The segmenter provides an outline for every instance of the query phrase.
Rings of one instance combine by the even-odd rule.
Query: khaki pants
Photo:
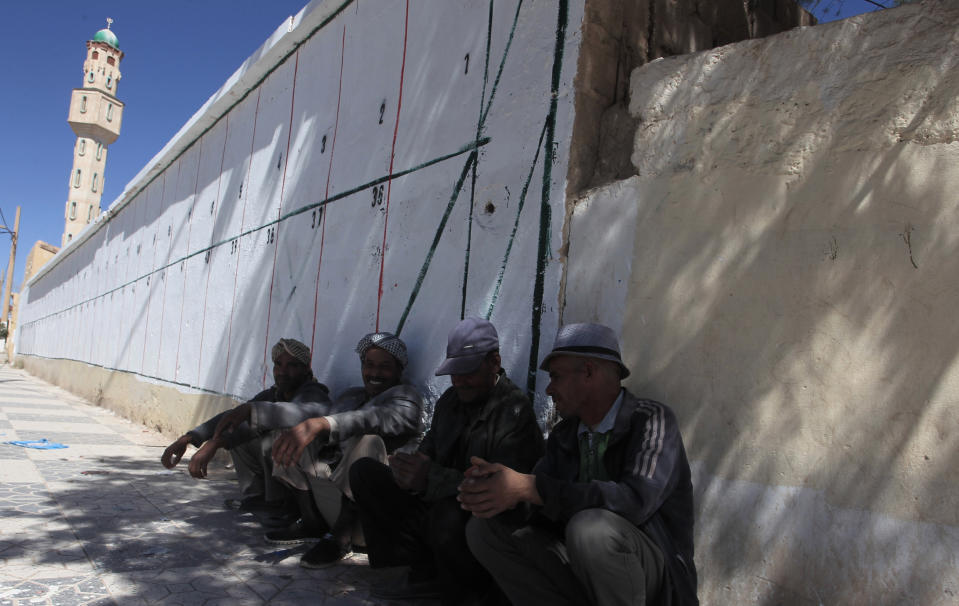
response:
[[[352,500],[353,495],[349,482],[349,470],[353,463],[361,458],[372,458],[387,465],[387,453],[385,443],[379,435],[368,434],[348,439],[341,443],[342,459],[332,468],[325,462],[319,460],[317,456],[323,445],[312,442],[305,449],[298,464],[294,466],[273,465],[273,477],[299,490],[309,490],[320,512],[331,529],[339,518],[343,495]]]

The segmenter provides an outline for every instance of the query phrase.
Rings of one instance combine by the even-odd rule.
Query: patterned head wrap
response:
[[[273,347],[271,351],[272,362],[276,363],[280,355],[285,352],[304,365],[309,368],[311,363],[311,353],[309,348],[301,342],[294,339],[287,339],[281,338]]]
[[[399,363],[404,369],[407,365],[408,361],[406,345],[401,339],[392,333],[388,332],[374,332],[366,335],[360,340],[355,350],[359,355],[362,361],[367,350],[372,347],[376,347],[384,350],[391,354]]]

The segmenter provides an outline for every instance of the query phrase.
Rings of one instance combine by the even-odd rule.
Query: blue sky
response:
[[[238,67],[289,17],[305,6],[308,0],[167,0],[158,3],[139,0],[58,0],[43,2],[5,2],[7,91],[0,117],[7,144],[3,147],[0,206],[9,228],[13,226],[16,206],[22,206],[20,232],[12,292],[20,289],[26,255],[38,239],[59,246],[75,137],[66,121],[71,90],[82,85],[82,67],[86,54],[85,42],[106,25],[107,16],[114,20],[112,27],[125,54],[120,67],[122,75],[117,95],[125,104],[121,135],[109,150],[101,208],[107,209],[128,183]],[[815,12],[822,22],[877,9],[865,0],[821,0]],[[6,269],[10,243],[10,236],[0,235],[0,268]]]

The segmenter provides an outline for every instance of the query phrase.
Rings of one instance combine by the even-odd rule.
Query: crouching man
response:
[[[459,500],[474,516],[467,528],[468,545],[515,605],[656,604],[688,606],[698,604],[693,556],[693,500],[690,470],[675,416],[667,406],[651,400],[638,399],[619,385],[630,372],[622,362],[616,334],[607,327],[594,324],[574,324],[561,327],[552,350],[541,363],[551,378],[546,391],[563,419],[550,434],[545,455],[529,475],[476,457],[460,488]],[[489,518],[520,503],[529,503],[539,507],[530,523],[516,528]]]
[[[273,437],[270,431],[293,426],[309,417],[325,414],[330,406],[328,388],[314,378],[311,368],[311,351],[306,345],[294,339],[280,339],[271,350],[275,385],[253,396],[252,400],[232,410],[218,414],[180,437],[164,451],[160,461],[165,467],[172,468],[177,465],[190,444],[199,448],[190,458],[189,471],[194,478],[206,478],[209,463],[220,448],[226,448],[232,456],[242,496],[242,500],[228,499],[225,505],[229,508],[250,511],[262,510],[280,514],[288,507],[290,496],[286,487],[272,478],[273,462],[271,456]],[[217,427],[227,416],[236,416],[238,410],[246,411],[245,418],[249,418],[249,410],[255,406],[262,414],[255,429],[247,422],[238,424],[229,435],[218,434]]]

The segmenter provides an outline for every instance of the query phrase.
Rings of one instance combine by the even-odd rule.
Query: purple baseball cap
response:
[[[459,375],[472,373],[479,367],[488,352],[499,350],[498,335],[494,327],[489,321],[479,318],[471,317],[461,321],[449,332],[446,359],[435,372],[436,376],[447,375]]]

